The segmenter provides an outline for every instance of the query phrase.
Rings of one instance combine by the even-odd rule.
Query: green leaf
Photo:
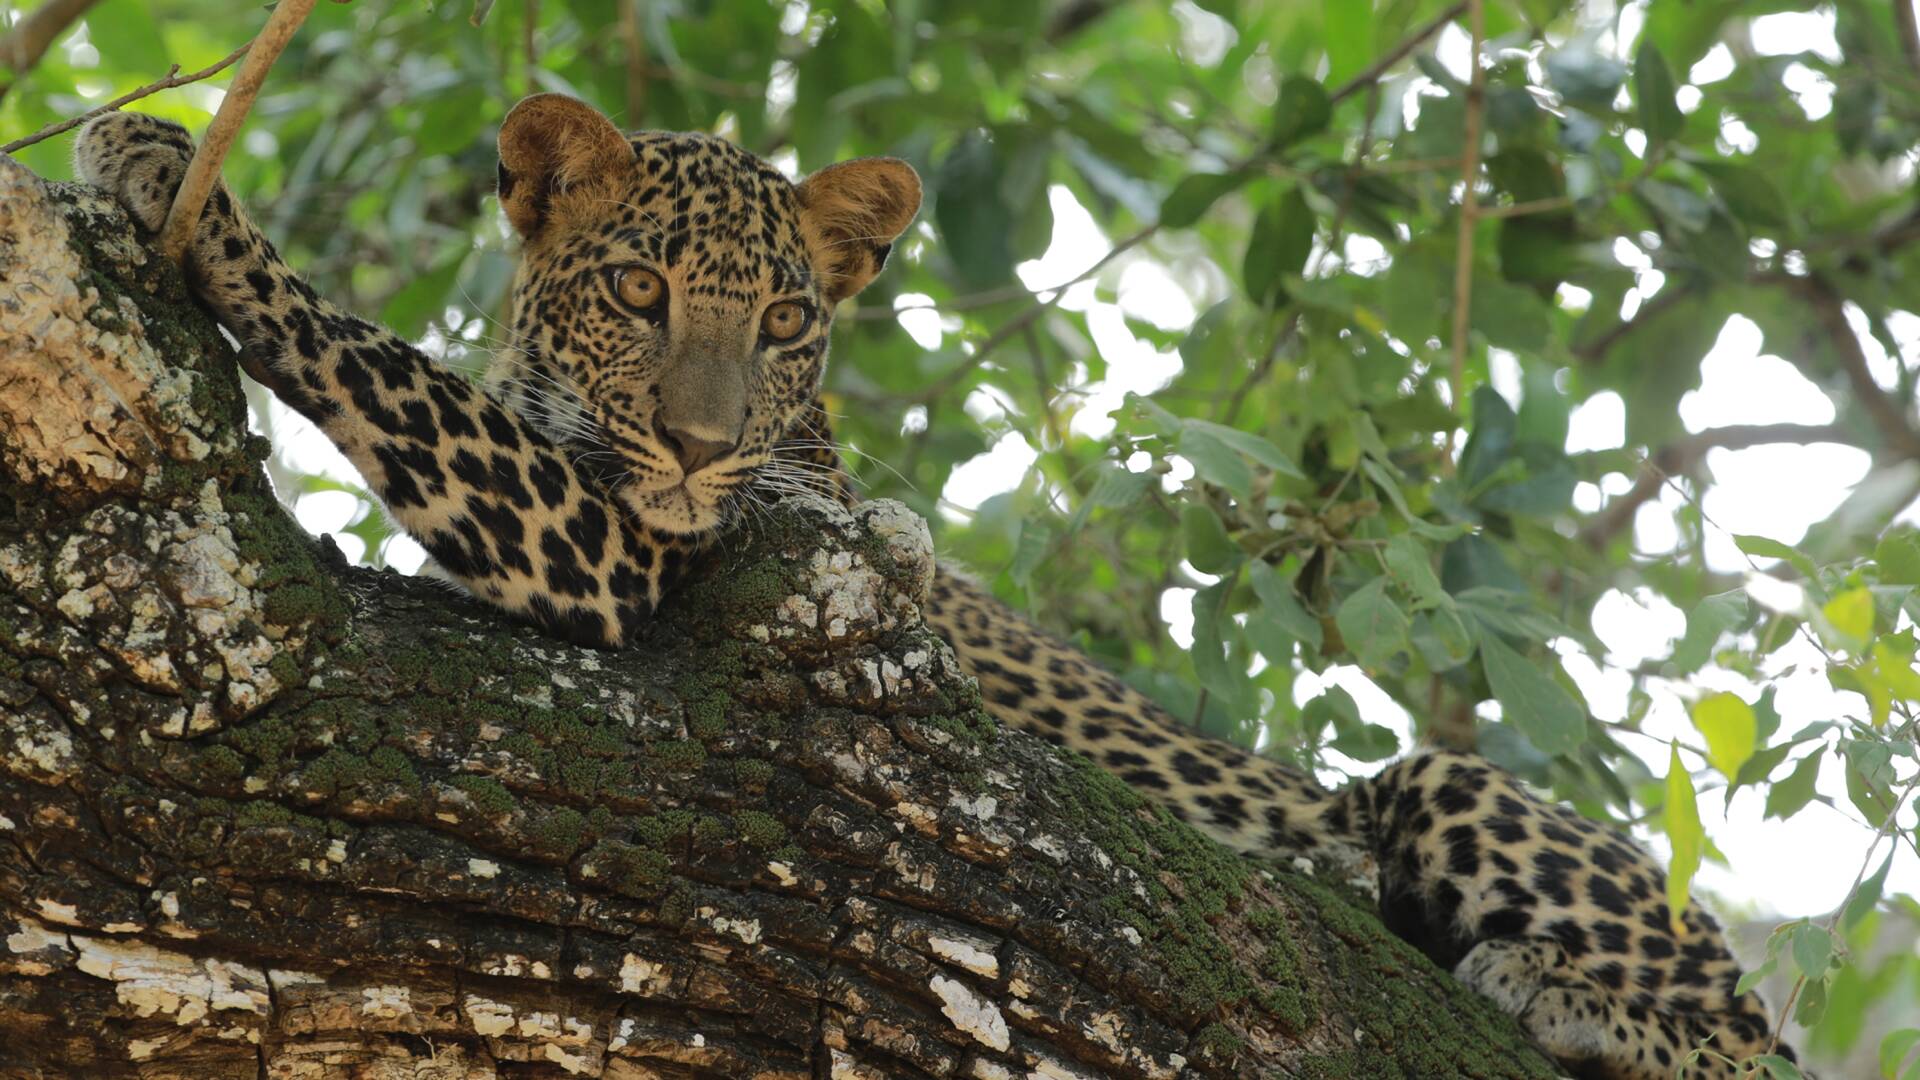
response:
[[[1225,489],[1242,499],[1250,498],[1253,478],[1252,470],[1239,450],[1208,430],[1190,425],[1183,427],[1177,443],[1177,451],[1192,464],[1199,479]]]
[[[1712,216],[1712,208],[1704,198],[1690,189],[1662,181],[1642,180],[1633,187],[1636,192],[1665,224],[1680,233],[1700,233],[1708,227]]]
[[[975,130],[964,134],[941,162],[934,179],[938,196],[934,204],[934,217],[948,254],[966,285],[977,287],[999,284],[1011,276],[1014,258],[1011,242],[1018,217],[1002,198],[1000,185],[1004,164],[998,159],[995,144]]]
[[[1567,441],[1570,419],[1569,397],[1556,386],[1553,369],[1549,365],[1529,364],[1523,372],[1523,395],[1516,422],[1515,439],[1519,444],[1534,443],[1557,452],[1563,452]]]
[[[1452,605],[1452,599],[1444,590],[1431,565],[1431,555],[1427,547],[1407,534],[1394,536],[1385,549],[1385,558],[1388,568],[1394,579],[1413,599],[1414,611]]]
[[[1675,82],[1666,61],[1652,40],[1644,36],[1636,54],[1634,73],[1635,90],[1641,127],[1651,141],[1658,142],[1674,138],[1684,130],[1685,118],[1675,100]]]
[[[1194,643],[1191,652],[1196,674],[1204,688],[1230,706],[1233,711],[1243,715],[1252,711],[1256,698],[1244,658],[1236,658],[1222,635],[1233,623],[1222,608],[1237,580],[1229,577],[1196,593],[1193,603],[1194,623]]]
[[[1536,354],[1544,350],[1553,337],[1552,313],[1546,302],[1532,289],[1489,274],[1476,276],[1470,303],[1472,326],[1493,345],[1524,354]]]
[[[1739,998],[1752,991],[1777,969],[1777,959],[1775,954],[1770,947],[1768,955],[1763,963],[1744,972],[1736,984],[1734,995]]]
[[[87,14],[86,23],[90,42],[98,49],[105,64],[123,71],[150,73],[149,78],[166,74],[169,58],[159,26],[155,19],[151,0],[105,0]]]
[[[1794,1021],[1806,1027],[1814,1027],[1821,1023],[1827,1009],[1829,982],[1824,979],[1807,981],[1803,986],[1799,1000],[1794,1012]]]
[[[1323,647],[1323,630],[1319,621],[1305,610],[1295,597],[1292,586],[1264,561],[1249,564],[1249,580],[1260,602],[1260,614],[1275,623],[1288,637],[1307,645],[1317,652]]]
[[[1737,547],[1746,554],[1761,558],[1776,558],[1784,560],[1794,567],[1803,577],[1810,581],[1817,580],[1817,572],[1812,561],[1793,547],[1765,537],[1754,535],[1736,535],[1734,539]]]
[[[1756,718],[1749,704],[1734,693],[1720,692],[1705,698],[1695,704],[1691,711],[1693,724],[1707,740],[1709,763],[1731,780],[1738,777],[1740,768],[1754,753],[1756,742]]]
[[[1832,955],[1833,944],[1831,935],[1825,928],[1804,920],[1794,929],[1791,941],[1791,956],[1801,975],[1809,980],[1820,980],[1825,974]]]
[[[1815,795],[1820,762],[1827,746],[1821,745],[1812,753],[1801,759],[1788,777],[1771,785],[1768,794],[1765,812],[1766,817],[1786,819],[1799,812]]]
[[[1153,482],[1152,475],[1144,472],[1135,473],[1117,466],[1110,466],[1101,470],[1086,500],[1094,506],[1111,509],[1124,509],[1130,507],[1142,497]]]
[[[1361,667],[1370,671],[1382,671],[1408,644],[1409,621],[1386,591],[1386,577],[1375,577],[1348,596],[1335,613],[1335,621],[1347,646]]]
[[[1786,229],[1791,227],[1792,219],[1788,203],[1765,172],[1755,167],[1719,160],[1690,162],[1694,168],[1707,176],[1714,190],[1731,214],[1750,227]]]
[[[381,313],[381,321],[404,336],[417,337],[424,333],[429,323],[444,313],[468,251],[463,246],[443,255],[434,267],[426,273],[415,276],[389,299]]]
[[[1822,607],[1822,613],[1830,626],[1843,637],[1843,643],[1857,651],[1872,637],[1874,622],[1874,607],[1870,590],[1864,587],[1857,587],[1836,595]]]
[[[1305,475],[1284,451],[1267,439],[1239,429],[1196,418],[1190,418],[1182,421],[1183,438],[1186,433],[1194,432],[1225,444],[1241,454],[1279,474],[1298,479],[1306,479]]]
[[[1328,57],[1327,80],[1332,83],[1342,83],[1362,69],[1371,59],[1373,8],[1372,3],[1357,3],[1350,0],[1321,0],[1322,33]]]
[[[1204,573],[1218,575],[1231,570],[1245,556],[1231,538],[1216,512],[1204,503],[1191,502],[1183,507],[1181,514],[1182,531],[1185,539],[1187,560],[1197,569]]]
[[[1891,761],[1892,751],[1888,744],[1856,739],[1844,740],[1842,751],[1847,765],[1844,775],[1849,799],[1873,828],[1880,828],[1897,807],[1897,801],[1889,787],[1895,776]]]
[[[1688,615],[1685,634],[1676,645],[1669,662],[1676,670],[1676,674],[1686,674],[1696,671],[1708,661],[1721,637],[1744,626],[1751,617],[1751,603],[1743,589],[1709,596],[1698,603]]]
[[[1920,1028],[1904,1028],[1890,1032],[1882,1038],[1878,1051],[1880,1075],[1887,1080],[1896,1080],[1896,1075],[1901,1065],[1920,1043]]]
[[[1543,65],[1548,81],[1570,104],[1598,113],[1611,113],[1613,101],[1626,73],[1625,65],[1599,51],[1592,36],[1581,36],[1562,48],[1547,54]]]
[[[1886,880],[1892,864],[1894,852],[1890,851],[1878,870],[1863,882],[1846,903],[1840,924],[1842,931],[1850,931],[1876,907],[1883,893]]]
[[[1803,1072],[1790,1060],[1777,1054],[1763,1054],[1750,1059],[1750,1063],[1763,1068],[1770,1080],[1805,1080]]]
[[[1293,74],[1282,81],[1278,100],[1273,108],[1272,142],[1274,151],[1282,150],[1296,142],[1325,130],[1331,118],[1331,108],[1325,88],[1317,80]]]
[[[1572,753],[1586,740],[1586,710],[1558,682],[1503,641],[1497,633],[1483,630],[1477,637],[1488,682],[1501,705],[1504,721],[1520,729],[1540,752],[1556,756]]]
[[[1884,585],[1899,585],[1920,586],[1920,533],[1905,530],[1889,533],[1881,538],[1875,548],[1874,558],[1879,568],[1879,582]]]
[[[1374,723],[1361,723],[1338,733],[1328,746],[1358,761],[1373,762],[1388,759],[1400,752],[1399,737],[1390,729]]]
[[[1285,302],[1284,277],[1304,272],[1314,238],[1315,218],[1298,186],[1289,186],[1282,194],[1262,208],[1254,223],[1243,260],[1243,279],[1248,295],[1257,302],[1277,304]]]
[[[1705,840],[1692,779],[1680,759],[1678,745],[1670,747],[1669,771],[1666,780],[1665,827],[1672,850],[1666,886],[1671,928],[1676,935],[1684,932],[1682,917],[1690,900],[1690,884],[1701,863]]]
[[[1193,174],[1182,179],[1164,199],[1160,208],[1160,225],[1166,228],[1185,228],[1197,222],[1218,200],[1246,183],[1252,174],[1244,170],[1229,173],[1213,174]]]
[[[1045,559],[1051,547],[1053,536],[1052,528],[1041,518],[1029,518],[1023,520],[1013,559],[1008,570],[1009,576],[1019,588],[1026,589],[1031,585],[1032,574]]]

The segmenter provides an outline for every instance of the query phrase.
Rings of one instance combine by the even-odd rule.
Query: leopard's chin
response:
[[[728,521],[720,505],[706,503],[692,495],[683,484],[661,490],[642,492],[629,488],[621,493],[621,499],[639,523],[654,532],[687,539],[697,538],[720,530]]]

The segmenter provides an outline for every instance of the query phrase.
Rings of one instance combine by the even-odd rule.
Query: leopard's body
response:
[[[501,202],[524,243],[511,343],[483,389],[436,364],[395,333],[329,305],[288,268],[222,185],[206,211],[186,261],[197,291],[240,341],[244,367],[321,428],[352,460],[398,524],[420,540],[445,571],[479,596],[575,641],[615,647],[629,639],[689,566],[690,556],[746,502],[797,485],[850,500],[818,396],[833,306],[872,279],[919,206],[919,182],[904,163],[872,158],[831,167],[797,186],[755,157],[710,136],[625,134],[582,103],[543,94],[518,105],[501,130]],[[1696,1045],[1710,1046],[1688,1076],[1733,1077],[1735,1060],[1766,1051],[1771,1024],[1758,998],[1734,993],[1740,972],[1711,917],[1693,906],[1671,926],[1660,865],[1632,843],[1532,794],[1511,776],[1472,756],[1424,751],[1332,793],[1298,770],[1203,737],[961,576],[941,572],[926,612],[1001,721],[1085,753],[1203,831],[1240,850],[1279,857],[1339,846],[1371,855],[1388,924],[1519,1018],[1546,1050],[1580,1076],[1643,1080],[1672,1076]],[[192,147],[182,128],[143,115],[109,114],[85,128],[76,151],[83,176],[115,194],[147,229],[161,223]]]

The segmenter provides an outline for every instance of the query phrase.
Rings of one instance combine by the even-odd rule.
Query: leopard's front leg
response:
[[[461,375],[443,368],[394,332],[327,303],[290,269],[221,184],[209,201],[185,262],[196,291],[241,343],[245,369],[320,428],[356,466],[398,524],[422,543],[442,567],[474,593],[574,641],[617,646],[649,615],[689,554],[682,542],[627,525],[619,506],[582,481],[569,458],[540,432]],[[184,128],[143,114],[110,113],[87,125],[75,153],[81,176],[113,194],[148,230],[159,228],[194,149]]]

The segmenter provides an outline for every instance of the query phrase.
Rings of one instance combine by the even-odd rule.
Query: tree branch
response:
[[[1920,432],[1916,432],[1906,405],[1881,388],[1873,378],[1865,352],[1845,313],[1845,298],[1825,279],[1817,275],[1800,276],[1775,274],[1762,279],[1768,283],[1778,285],[1805,301],[1813,309],[1834,349],[1836,357],[1855,398],[1871,419],[1888,448],[1901,457],[1920,457]]]
[[[1337,104],[1375,82],[1428,39],[1469,9],[1470,0],[1456,0],[1367,67],[1329,94],[1329,104]]]
[[[194,154],[174,198],[161,231],[161,250],[176,263],[183,257],[214,185],[218,182],[221,165],[272,65],[311,11],[316,0],[279,0],[259,34],[255,37],[238,72]]]
[[[1452,324],[1450,339],[1451,355],[1450,383],[1453,410],[1458,414],[1465,413],[1465,368],[1469,345],[1475,233],[1478,217],[1478,186],[1485,79],[1481,53],[1485,41],[1484,0],[1469,0],[1470,30],[1470,76],[1465,112],[1462,158],[1462,199],[1458,218]],[[1444,460],[1450,464],[1458,423],[1449,426],[1446,438],[1447,454]]]
[[[215,64],[188,75],[178,75],[179,65],[173,65],[165,77],[120,96],[102,105],[69,119],[48,125],[33,133],[0,146],[0,153],[13,153],[25,147],[63,133],[94,118],[161,91],[210,78],[236,63],[247,54],[253,43],[249,41]]]
[[[1601,550],[1631,526],[1639,508],[1656,497],[1670,478],[1691,472],[1712,448],[1735,450],[1770,444],[1830,442],[1861,446],[1858,434],[1840,425],[1810,425],[1782,423],[1759,425],[1731,425],[1708,429],[1688,436],[1655,451],[1643,462],[1640,476],[1629,491],[1613,499],[1581,529],[1580,539],[1594,550]]]
[[[0,1017],[9,1065],[32,1075],[251,1077],[259,1075],[549,1075],[724,1077],[1079,1075],[1131,1080],[1237,1080],[1351,1068],[1354,1074],[1543,1080],[1556,1072],[1489,1001],[1465,991],[1327,882],[1228,854],[1090,764],[986,720],[973,684],[919,616],[934,570],[924,525],[895,504],[785,503],[738,537],[663,613],[642,647],[610,653],[562,645],[431,583],[349,568],[278,509],[261,473],[231,352],[169,261],[143,252],[123,214],[96,193],[69,184],[51,192],[16,163],[0,160],[0,313],[0,409],[0,821]]]

